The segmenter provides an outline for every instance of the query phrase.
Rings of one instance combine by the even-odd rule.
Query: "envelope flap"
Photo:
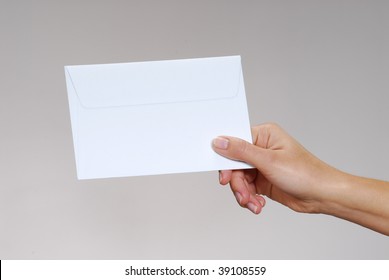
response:
[[[65,67],[82,105],[88,108],[96,108],[118,106],[123,106],[196,101],[231,98],[237,95],[240,80],[241,68],[240,56],[223,57],[148,62],[71,66]]]

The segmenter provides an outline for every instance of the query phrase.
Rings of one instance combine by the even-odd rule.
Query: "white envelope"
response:
[[[86,179],[159,174],[250,168],[247,164],[222,157],[213,151],[211,145],[212,139],[219,135],[232,135],[252,142],[240,56],[223,57],[111,64],[65,66],[65,71],[78,179]]]

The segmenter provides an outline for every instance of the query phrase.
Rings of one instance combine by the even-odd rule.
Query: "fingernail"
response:
[[[266,206],[265,205],[265,199],[261,196],[258,194],[256,194],[257,202],[258,200],[262,207]]]
[[[242,196],[239,192],[235,192],[235,196],[239,204],[241,204],[242,200]]]
[[[219,183],[221,184],[223,177],[222,179],[222,174],[220,170],[219,173]]]
[[[213,139],[213,143],[214,147],[217,147],[215,148],[226,150],[228,148],[229,140],[225,138],[220,137],[216,137],[218,138]]]
[[[255,214],[257,214],[258,207],[254,204],[251,202],[250,201],[247,205],[247,208]]]

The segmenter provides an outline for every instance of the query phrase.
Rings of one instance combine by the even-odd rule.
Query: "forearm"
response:
[[[382,181],[360,177],[340,172],[336,179],[338,181],[332,183],[335,184],[329,187],[334,190],[329,195],[328,199],[322,210],[323,213],[335,216],[361,225],[389,236],[389,182]]]

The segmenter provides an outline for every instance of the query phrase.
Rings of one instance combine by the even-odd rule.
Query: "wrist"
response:
[[[328,174],[327,178],[320,187],[324,194],[322,196],[320,201],[319,208],[318,212],[324,214],[340,217],[341,216],[347,216],[347,212],[351,211],[350,206],[348,199],[352,193],[352,181],[354,176],[333,168],[331,171],[331,174]]]
[[[332,177],[331,185],[328,186],[329,191],[325,200],[322,204],[321,213],[330,215],[347,220],[361,224],[366,224],[365,218],[366,220],[370,215],[374,214],[374,205],[371,204],[371,199],[369,198],[368,183],[369,180],[364,178],[345,173],[338,170],[336,176]]]

